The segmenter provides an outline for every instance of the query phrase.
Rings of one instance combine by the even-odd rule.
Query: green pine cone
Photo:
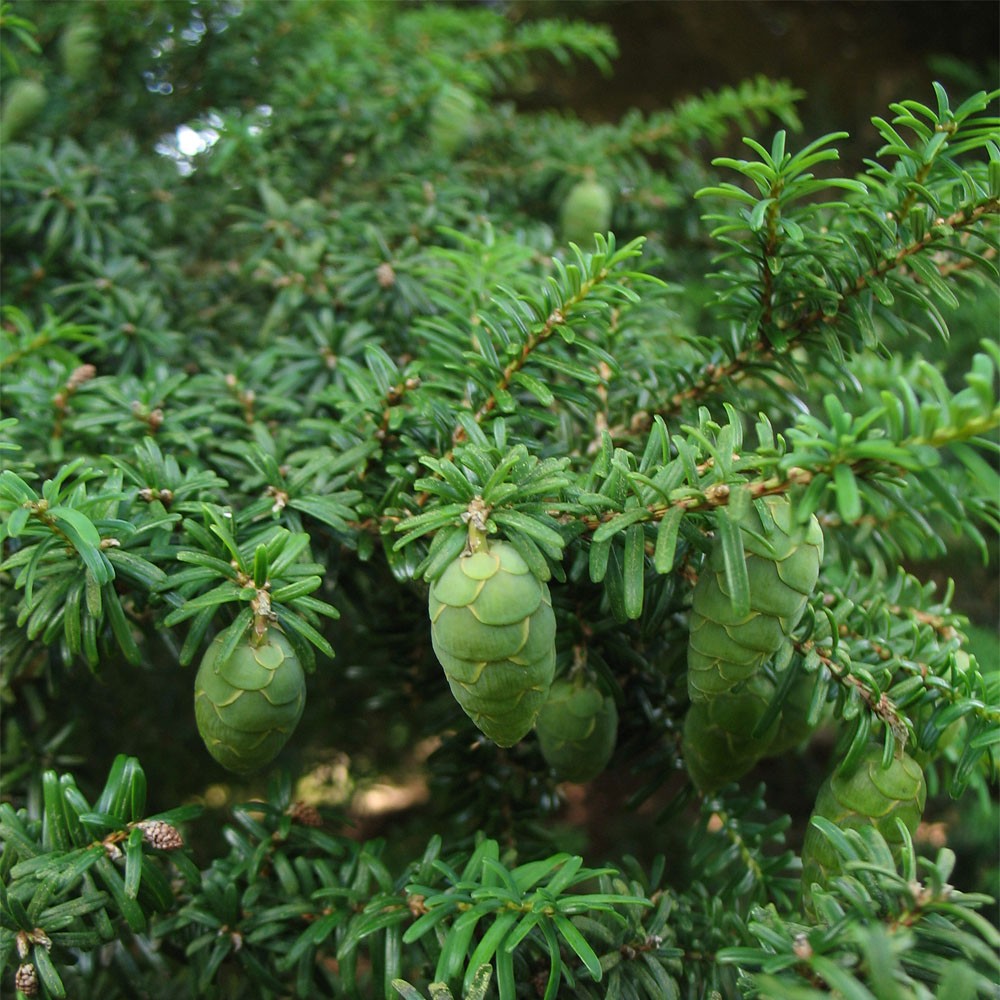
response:
[[[547,585],[536,578],[513,545],[497,540],[488,546],[484,543],[474,554],[457,557],[431,586],[429,597],[432,645],[457,701],[482,732],[501,746],[512,746],[529,732],[548,695],[555,668],[555,621]]]
[[[767,753],[779,726],[778,718],[757,739],[752,736],[753,730],[766,711],[774,695],[774,685],[762,675],[756,674],[729,693],[717,696],[707,701],[692,703],[685,718],[682,742],[685,764],[694,783],[703,794],[709,794],[744,775]]]
[[[744,617],[735,616],[726,582],[722,547],[718,542],[704,565],[693,595],[688,655],[688,690],[691,701],[701,701],[726,692],[755,673],[778,649],[802,616],[808,597],[816,583],[823,552],[823,535],[815,516],[804,526],[792,525],[790,504],[784,497],[763,497],[773,523],[773,530],[767,531],[753,505],[743,521],[744,526],[768,539],[772,551],[745,530],[743,536],[750,590],[750,613]]]
[[[538,715],[536,729],[543,756],[560,781],[587,782],[604,770],[615,748],[618,719],[617,711],[613,698],[604,695],[596,685],[560,678],[553,683],[547,700]]]
[[[0,142],[6,143],[14,140],[33,124],[42,112],[48,100],[48,92],[45,86],[37,81],[19,77],[7,87],[0,115]]]
[[[89,78],[99,59],[100,51],[97,28],[89,18],[84,17],[72,22],[64,31],[60,40],[60,49],[64,71],[73,81],[82,82]]]
[[[474,95],[461,88],[450,84],[443,87],[436,96],[430,109],[429,135],[432,146],[439,152],[451,156],[473,137],[476,121],[476,105]]]
[[[608,190],[598,182],[585,180],[579,182],[570,190],[561,208],[561,228],[564,239],[568,242],[573,242],[585,249],[592,247],[595,232],[605,234],[610,226],[612,207],[612,198]]]
[[[248,640],[241,641],[225,663],[216,662],[222,641],[221,635],[210,646],[201,661],[195,683],[195,714],[199,732],[212,756],[227,769],[242,774],[257,770],[271,761],[285,744],[299,721],[305,704],[305,678],[299,662],[286,636],[274,626],[268,628],[263,642],[256,646]]]
[[[915,761],[905,754],[893,759],[888,769],[882,770],[882,747],[874,744],[867,748],[855,768],[847,775],[839,776],[835,773],[820,787],[812,815],[826,818],[842,829],[858,829],[873,824],[895,853],[903,840],[894,820],[900,819],[912,835],[918,824],[925,804],[926,792],[923,771]],[[810,824],[805,837],[802,854],[802,883],[804,896],[809,899],[812,883],[828,886],[839,871],[839,856],[827,839]]]
[[[779,724],[773,740],[764,756],[771,757],[780,755],[799,746],[814,732],[815,726],[809,725],[807,718],[817,680],[816,675],[800,671],[784,700],[779,718]]]

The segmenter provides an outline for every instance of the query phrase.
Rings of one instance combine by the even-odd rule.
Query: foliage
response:
[[[296,3],[19,3],[0,6],[4,83],[31,82],[35,103],[4,131],[0,471],[3,743],[0,957],[4,986],[47,997],[582,997],[996,997],[998,933],[978,911],[990,898],[949,886],[956,856],[919,857],[910,824],[844,823],[820,808],[807,834],[824,860],[824,885],[800,886],[802,831],[785,811],[789,796],[811,807],[824,775],[840,791],[861,760],[885,776],[899,760],[922,772],[931,802],[964,796],[988,817],[999,771],[1000,672],[972,649],[968,619],[902,564],[934,552],[988,557],[998,530],[997,268],[1000,165],[996,93],[899,101],[873,122],[885,144],[859,177],[837,176],[837,134],[800,138],[792,86],[763,79],[602,125],[515,106],[540,66],[609,74],[616,44],[603,28],[466,6]],[[560,743],[540,750],[535,734],[502,749],[475,730],[447,685],[492,687],[435,661],[427,612],[429,587],[489,633],[466,664],[500,687],[521,669],[518,644],[493,656],[494,630],[527,628],[549,594],[556,636],[527,679],[529,726],[557,677],[548,724]],[[206,755],[193,716],[194,662],[227,668],[213,699],[255,691],[269,634],[309,688],[302,720],[267,778],[227,778]],[[690,704],[687,655],[693,600],[734,646],[749,610],[777,623],[788,560],[809,549],[792,608],[731,690]],[[422,766],[427,799],[371,836],[307,790],[336,752],[350,757],[354,782]],[[564,773],[591,775],[606,762],[613,810],[647,834],[643,850],[592,867],[585,835],[566,829]],[[492,621],[475,551],[493,543],[512,555],[496,586],[531,604]],[[226,782],[228,815],[217,816],[205,786]]]

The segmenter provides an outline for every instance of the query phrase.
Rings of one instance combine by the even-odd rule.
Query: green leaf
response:
[[[269,559],[267,547],[264,545],[258,545],[255,550],[254,569],[254,584],[257,589],[263,588],[268,581],[269,565]]]
[[[253,621],[253,611],[248,607],[244,607],[230,626],[221,633],[222,639],[219,651],[216,656],[216,664],[226,663],[242,640]]]
[[[288,970],[309,950],[320,944],[327,939],[334,930],[338,926],[346,919],[347,913],[342,910],[336,910],[324,915],[315,921],[302,933],[284,956],[278,961],[278,968],[282,970]],[[343,952],[353,949],[357,943],[357,939],[349,939],[351,944],[342,946],[339,950]]]
[[[136,822],[142,818],[145,812],[146,792],[147,787],[145,774],[137,758],[129,757],[126,762],[123,783],[127,792],[126,803],[126,816],[131,822]]]
[[[511,379],[513,383],[520,385],[533,395],[543,407],[550,407],[554,401],[554,395],[544,382],[522,371],[516,371]]]
[[[467,997],[471,993],[474,979],[477,979],[484,965],[488,968],[493,956],[502,945],[510,929],[517,921],[521,914],[516,911],[507,910],[499,913],[481,939],[469,959],[462,989]]]
[[[435,975],[435,980],[448,981],[457,975],[468,952],[470,943],[477,924],[477,919],[469,919],[460,928],[452,927],[444,941],[436,966]]]
[[[514,510],[495,510],[490,517],[499,525],[505,525],[520,531],[532,538],[549,554],[554,558],[559,559],[564,544],[564,540],[560,533],[547,525],[537,518]]]
[[[288,603],[297,598],[310,594],[321,586],[322,582],[321,577],[313,576],[280,587],[272,591],[271,598],[273,603]]]
[[[103,606],[117,643],[125,656],[127,661],[134,665],[140,665],[142,661],[142,656],[132,633],[131,627],[125,616],[124,610],[113,587],[109,583],[103,590]]]
[[[138,827],[134,827],[130,832],[126,842],[125,860],[124,894],[131,899],[137,899],[143,870],[143,831]]]
[[[37,971],[40,982],[49,995],[58,998],[63,998],[67,996],[65,987],[45,947],[41,945],[35,945],[32,949],[32,960]]]
[[[146,560],[133,553],[120,548],[111,547],[104,552],[105,557],[121,575],[138,583],[146,589],[150,591],[168,581],[168,577],[163,570]]]
[[[564,969],[561,958],[558,941],[551,922],[548,918],[543,915],[539,925],[547,946],[550,966],[548,978],[542,1000],[554,1000]]]
[[[638,619],[642,613],[643,603],[645,555],[645,540],[643,524],[634,524],[626,529],[623,568],[623,587],[625,612],[629,619]]]
[[[275,608],[278,619],[287,632],[295,633],[301,636],[331,659],[335,656],[334,649],[325,637],[317,630],[300,616],[280,608]]]
[[[10,515],[6,523],[5,529],[8,537],[15,538],[19,536],[23,530],[30,516],[30,512],[27,508],[22,506],[14,510]]]
[[[671,507],[662,518],[658,527],[654,552],[654,567],[658,573],[665,574],[672,571],[674,565],[678,530],[685,511],[682,507]]]
[[[730,591],[733,614],[737,617],[747,617],[750,612],[750,588],[741,531],[738,523],[733,520],[728,510],[722,507],[717,513],[716,525],[723,556],[727,587]]]
[[[137,933],[144,931],[146,924],[145,917],[141,908],[135,899],[131,898],[126,894],[124,883],[118,872],[107,858],[100,858],[95,863],[94,868],[98,877],[102,880],[119,910],[124,917],[130,929]]]
[[[573,883],[582,866],[583,860],[581,856],[568,856],[561,864],[553,877],[545,888],[547,893],[555,896],[561,893]]]
[[[408,944],[417,940],[447,917],[452,916],[456,913],[457,902],[453,905],[442,903],[436,905],[426,913],[417,918],[403,934],[403,943]]]
[[[63,506],[51,507],[48,513],[56,522],[99,584],[109,583],[114,577],[114,570],[101,551],[101,538],[96,528],[87,516],[77,510]]]
[[[558,912],[552,917],[557,931],[586,966],[592,978],[596,981],[600,981],[603,973],[600,961],[589,944],[580,932],[566,916]]]
[[[405,981],[397,978],[391,981],[391,985],[400,995],[405,1000],[425,1000],[422,994],[413,986]]]
[[[395,363],[380,346],[368,343],[365,347],[365,361],[383,397],[389,396],[391,391],[400,381],[400,373]]]
[[[345,532],[349,530],[347,520],[353,516],[353,511],[345,505],[329,498],[308,496],[295,498],[289,500],[289,507],[302,512],[331,527],[337,531]]]
[[[627,511],[600,525],[593,535],[593,542],[599,543],[611,538],[616,534],[635,524],[640,521],[649,520],[651,516],[650,511],[644,507],[638,507]]]
[[[60,850],[66,851],[75,846],[69,832],[69,825],[65,811],[64,799],[58,776],[54,770],[44,771],[42,778],[43,798],[45,808],[43,841]]]
[[[857,482],[850,466],[844,463],[840,463],[834,466],[834,486],[838,508],[841,517],[846,524],[852,524],[860,518],[862,513],[861,502]]]
[[[208,608],[214,608],[221,604],[240,599],[244,588],[240,588],[234,581],[228,581],[199,596],[186,601],[183,606],[167,615],[163,622],[168,626],[172,626],[193,616],[203,609]]]
[[[837,991],[846,1000],[878,1000],[860,981],[854,977],[850,971],[838,965],[832,960],[823,955],[813,955],[809,961],[812,969],[828,986]]]
[[[756,232],[763,228],[767,212],[771,205],[776,205],[778,201],[774,198],[768,198],[757,202],[751,212],[748,219],[748,223],[750,230]]]
[[[10,470],[5,470],[0,475],[0,493],[9,497],[20,503],[33,503],[38,501],[39,497],[20,477]]]

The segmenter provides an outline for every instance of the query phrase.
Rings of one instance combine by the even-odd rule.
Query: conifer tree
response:
[[[949,93],[943,85],[870,111],[883,145],[856,175],[837,164],[844,133],[805,135],[796,111],[810,95],[763,77],[613,123],[588,124],[567,113],[518,111],[514,97],[541,67],[611,75],[617,45],[607,29],[576,21],[508,18],[494,8],[363,2],[23,2],[0,6],[3,71],[0,572],[3,789],[0,805],[0,988],[24,997],[405,998],[867,998],[909,1000],[996,997],[999,965],[985,877],[917,836],[927,802],[953,801],[973,830],[996,818],[1000,670],[951,596],[903,567],[949,551],[979,562],[997,549],[999,146],[996,92]],[[424,794],[380,828],[354,829],[332,777],[339,767],[352,785],[406,775]],[[593,849],[563,808],[599,790],[612,850]]]

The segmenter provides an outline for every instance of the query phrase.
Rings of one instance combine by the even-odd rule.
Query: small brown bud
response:
[[[384,289],[389,289],[395,284],[396,280],[395,272],[391,265],[387,262],[383,262],[376,268],[376,274],[379,285]]]
[[[287,492],[270,485],[265,489],[265,495],[275,498],[271,508],[272,513],[276,513],[285,508],[289,501],[289,496]]]
[[[720,503],[725,500],[730,496],[731,490],[728,484],[723,483],[719,483],[711,486],[706,489],[705,494],[706,499],[711,503]]]
[[[27,997],[37,996],[39,984],[36,970],[33,964],[26,963],[19,966],[15,975],[15,988]]]
[[[96,376],[96,369],[94,365],[90,364],[85,364],[76,368],[71,374],[66,386],[70,391],[74,391],[82,385]]]
[[[138,827],[143,831],[144,839],[155,849],[167,851],[182,847],[184,843],[182,836],[176,828],[162,820],[152,820],[138,823]]]
[[[316,827],[322,826],[322,818],[315,806],[313,806],[302,801],[297,801],[289,807],[288,812],[294,822],[298,823],[305,826]]]

